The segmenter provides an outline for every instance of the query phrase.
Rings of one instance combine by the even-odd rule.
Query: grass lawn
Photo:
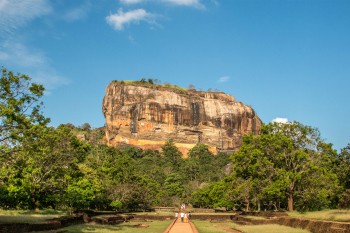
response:
[[[191,221],[193,222],[197,229],[199,233],[226,233],[228,232],[224,229],[227,228],[236,228],[237,224],[231,223],[233,222],[224,222],[214,223],[207,221],[195,220]]]
[[[77,225],[72,226],[60,229],[60,230],[64,231],[68,233],[82,233],[86,232],[91,233],[108,233],[112,232],[129,233],[158,233],[162,232],[168,227],[171,222],[172,221],[154,221],[150,222],[129,222],[116,225],[95,225],[91,224]]]
[[[67,215],[67,212],[62,211],[48,210],[42,210],[38,212],[31,211],[25,210],[0,210],[0,223],[35,223],[44,222],[48,219],[56,218],[59,217]]]
[[[245,233],[282,233],[280,232],[287,233],[310,233],[309,231],[300,229],[297,229],[289,227],[272,224],[266,225],[258,225],[244,226],[240,225],[230,222],[222,222],[212,223],[208,221],[196,221],[198,220],[194,221],[193,222],[200,233],[227,233],[226,229],[236,229],[244,232]]]
[[[236,229],[240,230],[246,233],[282,233],[280,232],[287,233],[310,233],[310,231],[306,230],[293,228],[291,227],[283,226],[275,224],[268,224],[266,225],[260,225],[242,226],[238,226]]]
[[[317,211],[301,213],[295,211],[293,212],[288,213],[290,217],[301,218],[315,219],[322,220],[337,221],[346,222],[350,222],[350,210],[324,210],[320,211]]]
[[[132,213],[130,214],[138,215],[142,215],[157,216],[165,216],[174,217],[175,212],[165,212],[159,211],[161,212],[138,212]]]

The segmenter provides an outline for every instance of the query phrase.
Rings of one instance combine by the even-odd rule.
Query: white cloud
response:
[[[145,21],[149,23],[153,23],[155,16],[152,14],[143,9],[138,9],[125,12],[124,13],[122,9],[118,9],[118,13],[107,16],[106,19],[107,23],[109,24],[117,30],[122,30],[124,29],[124,25],[132,23],[137,23],[141,21]]]
[[[88,2],[84,3],[86,4],[80,5],[80,6],[70,10],[64,15],[64,19],[68,21],[74,21],[82,19],[84,19],[87,15],[91,8],[91,4]]]
[[[38,50],[30,49],[23,43],[11,41],[7,41],[0,45],[0,61],[3,65],[7,66],[16,67],[20,70],[20,73],[26,73],[36,82],[43,84],[48,91],[69,83],[67,79],[57,74],[54,68],[50,65],[49,60],[42,51]]]
[[[67,85],[71,82],[69,80],[58,74],[57,73],[54,69],[50,67],[46,67],[45,69],[37,70],[30,73],[30,77],[32,77],[33,81],[44,85],[45,89],[45,93],[46,95],[51,94],[51,90],[61,86]]]
[[[3,43],[0,48],[4,51],[0,51],[3,54],[7,56],[2,56],[1,55],[0,60],[5,60],[10,63],[14,64],[18,64],[24,67],[35,67],[42,66],[45,62],[46,58],[45,57],[41,52],[37,51],[29,51],[29,49],[21,43],[10,41],[12,42],[6,41],[8,42]]]
[[[284,124],[288,123],[288,119],[286,118],[282,118],[278,117],[274,119],[273,118],[272,123],[279,123]]]
[[[219,78],[218,82],[220,83],[224,83],[228,81],[229,81],[230,77],[228,76],[223,76]]]
[[[135,4],[143,2],[145,2],[145,0],[121,0],[119,1],[123,4]]]
[[[52,12],[52,8],[50,4],[50,0],[0,0],[0,60],[1,64],[7,67],[15,68],[18,72],[27,74],[36,82],[43,84],[47,90],[46,94],[50,92],[50,90],[69,83],[67,79],[57,73],[56,71],[50,63],[50,61],[42,50],[29,47],[25,41],[20,29],[28,24],[35,19],[49,14]]]
[[[165,3],[175,5],[182,6],[195,7],[200,9],[204,9],[205,8],[203,4],[199,1],[201,0],[120,0],[120,4],[121,3],[125,5],[138,4],[138,3],[151,2]],[[217,2],[215,0],[213,1]]]
[[[198,8],[203,9],[205,8],[203,4],[199,1],[201,0],[162,0],[163,2],[172,4],[182,6],[189,6]]]
[[[35,18],[47,14],[51,12],[51,7],[48,0],[0,0],[0,34],[5,34],[12,33],[19,27],[24,25]]]

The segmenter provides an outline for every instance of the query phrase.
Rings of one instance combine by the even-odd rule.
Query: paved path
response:
[[[187,222],[188,223],[182,223],[179,218],[179,220],[173,225],[174,226],[170,229],[169,233],[196,233],[197,231],[192,229],[191,224]]]

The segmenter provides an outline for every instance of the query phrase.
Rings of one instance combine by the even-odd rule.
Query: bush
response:
[[[350,189],[346,189],[348,190],[345,190],[341,197],[341,198],[338,205],[339,208],[350,208]]]

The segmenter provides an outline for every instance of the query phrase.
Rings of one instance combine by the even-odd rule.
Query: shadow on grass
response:
[[[47,221],[45,220],[56,218],[67,215],[67,212],[62,211],[50,210],[42,210],[38,212],[37,212],[30,210],[14,210],[12,211],[0,211],[0,223],[43,223]]]
[[[12,224],[21,223],[45,223],[47,219],[53,218],[53,216],[45,216],[47,215],[40,216],[24,215],[21,215],[17,216],[0,216],[0,223],[14,223]]]
[[[49,209],[45,210],[41,210],[37,211],[31,210],[26,210],[18,211],[19,214],[28,215],[66,215],[69,213],[66,211],[61,211]]]
[[[121,232],[125,233],[138,232],[142,229],[144,229],[148,227],[148,225],[146,224],[134,223],[136,224],[130,224],[110,225],[98,225],[88,224],[76,225],[64,228],[57,232],[68,233],[74,233],[99,232],[103,233],[116,232]]]

